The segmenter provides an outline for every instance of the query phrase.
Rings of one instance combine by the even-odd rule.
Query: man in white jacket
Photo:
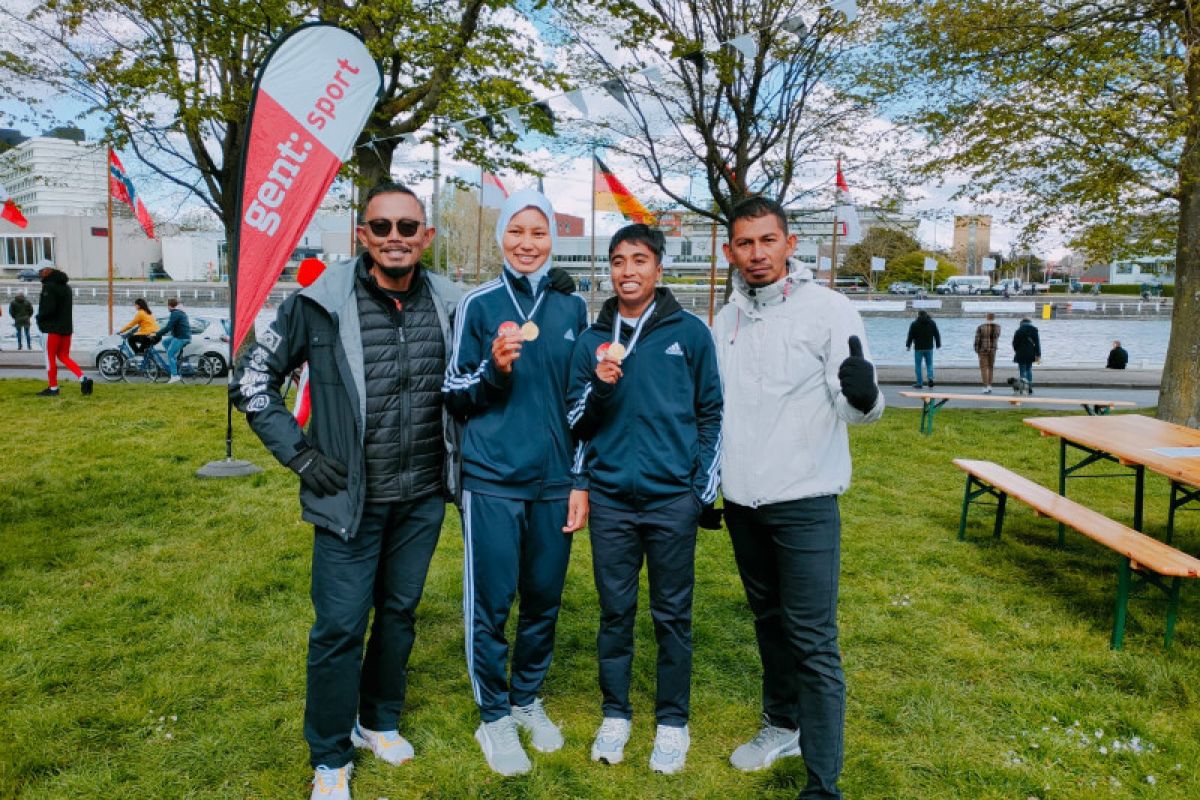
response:
[[[836,614],[840,557],[839,495],[849,488],[851,472],[847,425],[875,421],[885,408],[871,363],[863,357],[865,334],[861,319],[844,296],[815,283],[811,271],[792,259],[797,237],[788,233],[785,212],[775,201],[751,197],[734,208],[724,255],[736,269],[733,297],[716,318],[713,329],[725,394],[722,470],[725,515],[741,577],[754,618],[763,671],[763,726],[755,737],[731,754],[732,765],[743,770],[764,769],[780,757],[804,754],[808,777],[801,798],[841,798],[837,782],[842,767],[845,687],[838,644]]]

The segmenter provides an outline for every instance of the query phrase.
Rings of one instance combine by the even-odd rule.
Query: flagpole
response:
[[[833,225],[831,251],[831,261],[829,281],[829,288],[836,289],[835,283],[837,263],[838,218],[837,213],[837,208],[835,205],[833,213]]]
[[[715,312],[715,285],[717,274],[717,253],[716,249],[717,239],[717,221],[713,219],[711,229],[711,245],[709,289],[708,322],[710,329],[713,323]]]
[[[106,168],[109,177],[106,182],[107,190],[107,279],[108,295],[107,300],[108,322],[108,334],[112,334],[114,329],[113,308],[113,274],[114,270],[113,237],[113,214],[112,181],[111,171],[112,151],[109,147]]]
[[[594,308],[596,299],[597,278],[596,259],[596,239],[595,235],[596,217],[596,158],[594,144],[591,151],[591,206],[590,245],[591,249],[591,266],[590,285],[589,318]]]
[[[481,251],[483,216],[484,188],[485,173],[482,164],[480,170],[480,185],[477,218],[476,257],[475,284],[479,285],[481,281]]]

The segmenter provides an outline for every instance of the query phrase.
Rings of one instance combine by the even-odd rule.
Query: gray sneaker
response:
[[[801,755],[798,731],[774,726],[765,723],[752,740],[738,747],[730,757],[731,764],[736,768],[743,771],[755,771],[768,768],[778,758]]]
[[[476,731],[475,736],[481,747],[490,768],[499,774],[506,776],[520,775],[529,772],[532,766],[519,740],[517,724],[511,715],[494,721],[482,723]]]
[[[650,759],[650,767],[652,771],[664,774],[674,774],[679,772],[684,768],[686,757],[690,744],[690,738],[687,726],[678,727],[658,724],[654,746]]]
[[[623,759],[624,748],[630,736],[631,724],[629,720],[620,718],[605,717],[596,735],[591,752],[591,760],[602,762],[612,765],[620,763]]]
[[[560,730],[546,715],[541,698],[537,698],[530,704],[526,706],[511,706],[512,715],[518,727],[531,732],[531,742],[534,748],[540,752],[547,753],[556,752],[564,746],[564,740]]]

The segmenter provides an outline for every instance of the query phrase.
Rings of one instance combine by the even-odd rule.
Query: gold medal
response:
[[[521,336],[524,341],[531,342],[537,339],[540,333],[540,330],[536,323],[530,320],[524,323],[520,328]]]
[[[606,352],[606,358],[619,364],[621,364],[626,354],[626,348],[618,342],[616,343],[612,343]]]

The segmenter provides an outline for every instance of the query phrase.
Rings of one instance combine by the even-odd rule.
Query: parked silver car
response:
[[[227,372],[228,336],[228,320],[202,316],[188,315],[193,339],[183,351],[183,355],[207,356],[221,366],[217,376],[223,376]],[[98,372],[107,380],[119,380],[121,376],[126,352],[122,347],[122,335],[114,333],[101,338],[91,353]],[[161,327],[166,321],[166,316],[155,317]]]

